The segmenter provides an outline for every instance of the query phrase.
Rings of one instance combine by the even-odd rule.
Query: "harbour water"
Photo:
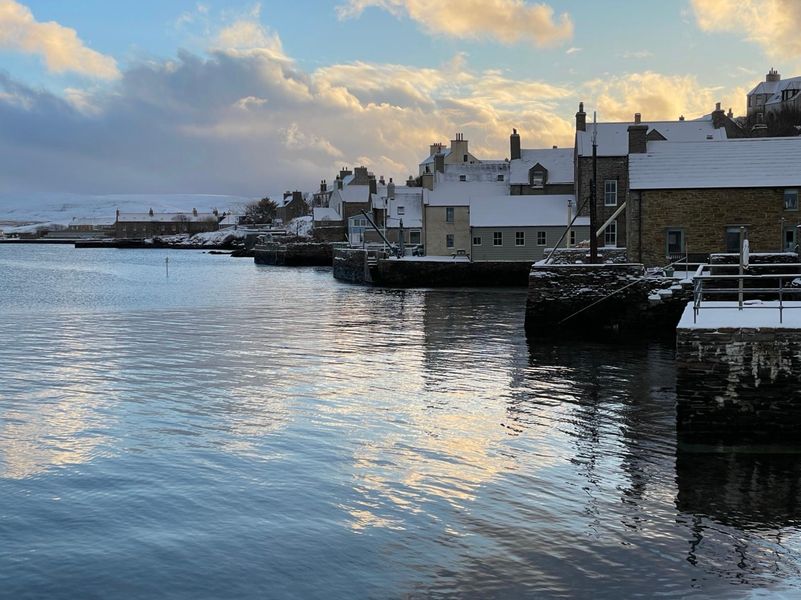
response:
[[[0,598],[141,598],[666,597],[798,597],[801,580],[801,456],[677,452],[672,347],[661,345],[528,344],[523,333],[525,290],[385,290],[337,284],[326,269],[259,267],[251,261],[190,251],[76,250],[67,246],[0,246]]]

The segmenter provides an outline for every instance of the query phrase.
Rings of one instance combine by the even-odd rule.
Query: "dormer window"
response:
[[[548,172],[546,168],[539,163],[538,163],[529,170],[529,180],[531,188],[542,189],[547,182],[547,178]]]

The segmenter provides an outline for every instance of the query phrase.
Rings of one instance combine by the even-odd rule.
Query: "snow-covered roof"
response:
[[[475,197],[471,199],[470,210],[470,225],[474,227],[496,227],[557,226],[566,227],[568,223],[568,203],[573,201],[575,211],[574,195],[508,195],[506,196],[491,196]],[[578,217],[573,225],[580,226],[589,226],[589,217]]]
[[[368,202],[370,197],[369,185],[347,185],[341,190],[336,190],[339,192],[342,202]]]
[[[801,89],[801,77],[793,77],[777,81],[763,81],[756,85],[748,94],[749,97],[758,94],[771,96],[766,100],[766,104],[781,102],[781,92],[786,89]]]
[[[179,212],[165,212],[161,213],[155,212],[151,214],[148,212],[138,213],[124,213],[120,212],[117,216],[117,222],[124,222],[200,222],[212,220],[217,222],[218,216],[211,212],[207,213]]]
[[[509,195],[508,185],[504,182],[482,182],[444,182],[435,186],[434,190],[424,190],[424,204],[432,206],[468,206],[472,197]]]
[[[801,186],[801,137],[784,137],[780,138],[756,138],[734,139],[716,142],[686,142],[682,143],[659,141],[648,143],[646,153],[629,155],[629,176],[631,189],[751,188],[794,186]]]
[[[313,217],[314,221],[341,221],[341,217],[333,208],[325,207],[313,207]]]
[[[700,119],[677,121],[644,121],[640,124],[648,125],[648,134],[655,130],[659,132],[666,140],[675,142],[714,141],[727,139],[725,128],[715,129],[710,115]],[[628,154],[628,147],[629,137],[628,128],[635,124],[631,122],[597,123],[597,156],[624,156]],[[593,124],[588,122],[586,131],[578,131],[576,137],[578,156],[592,156]]]
[[[113,225],[115,221],[114,217],[73,217],[69,224],[72,226],[102,226]]]
[[[542,164],[548,171],[548,183],[574,183],[574,171],[573,148],[551,148],[547,149],[522,149],[521,158],[512,160],[510,164],[510,184],[529,184],[529,170],[538,163]]]
[[[443,148],[440,152],[429,156],[420,163],[420,165],[432,164],[435,160],[435,156],[438,154],[442,154],[445,157],[450,156],[451,152],[450,148]]]

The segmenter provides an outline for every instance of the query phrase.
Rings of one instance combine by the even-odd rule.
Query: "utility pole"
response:
[[[597,114],[594,110],[593,119],[592,156],[592,178],[590,188],[590,262],[594,264],[598,263],[598,258],[597,219],[596,211],[597,203]]]

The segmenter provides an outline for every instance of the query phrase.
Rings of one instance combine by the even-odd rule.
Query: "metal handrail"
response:
[[[788,309],[801,309],[801,305],[797,306],[784,306],[785,295],[801,294],[801,287],[786,286],[786,280],[794,281],[801,278],[801,273],[792,273],[760,274],[745,273],[736,275],[713,275],[704,272],[704,264],[697,269],[694,279],[694,288],[693,309],[694,323],[697,323],[698,314],[701,308],[712,309],[731,308],[718,306],[702,306],[705,294],[715,294],[719,295],[732,294],[738,294],[738,310],[759,308],[776,310],[776,306],[765,306],[751,303],[745,299],[745,295],[766,294],[775,294],[778,300],[779,322],[783,324],[783,310]],[[777,280],[776,287],[745,287],[744,282],[750,280]],[[717,281],[738,281],[739,285],[735,288],[711,288],[707,285]],[[769,265],[765,264],[751,265],[749,269],[756,267],[773,267],[784,266],[798,268],[798,263],[782,265],[778,264]],[[740,265],[726,265],[738,268]]]

